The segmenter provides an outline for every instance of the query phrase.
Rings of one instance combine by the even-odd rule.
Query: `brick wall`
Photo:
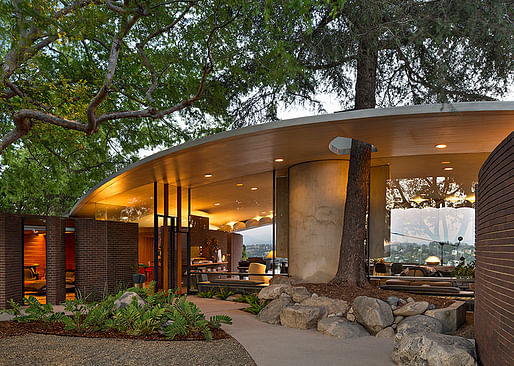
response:
[[[0,309],[7,309],[8,300],[11,299],[21,303],[23,296],[23,236],[22,217],[0,213]]]
[[[65,268],[66,261],[65,250],[65,237],[66,219],[58,217],[47,217],[46,222],[46,276],[47,298],[47,302],[53,304],[58,304],[64,302],[66,297]]]
[[[101,297],[106,287],[110,294],[114,292],[117,283],[131,284],[133,271],[128,267],[137,263],[138,237],[138,224],[104,221],[96,221],[92,219],[75,219],[75,252],[76,274],[76,287],[83,295],[90,294],[97,299]]]
[[[479,172],[479,178],[476,211],[476,274],[475,335],[478,354],[484,366],[492,366],[511,365],[514,358],[514,140],[514,131],[491,153]]]

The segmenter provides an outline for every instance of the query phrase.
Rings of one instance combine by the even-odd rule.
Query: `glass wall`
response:
[[[474,260],[474,236],[475,218],[474,207],[475,197],[474,190],[475,182],[466,185],[458,182],[453,177],[422,177],[420,178],[398,179],[390,180],[387,192],[387,204],[391,212],[391,240],[389,244],[390,256],[384,259],[390,262],[415,263],[424,263],[429,256],[437,256],[443,265],[456,265],[463,256],[467,262]]]

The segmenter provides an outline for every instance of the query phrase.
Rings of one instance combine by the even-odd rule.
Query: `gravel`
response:
[[[209,342],[201,341],[154,341],[92,338],[60,336],[30,333],[25,335],[8,337],[1,339],[0,352],[0,365],[20,365],[24,364],[41,365],[168,365],[256,365],[248,353],[238,342],[231,338]]]

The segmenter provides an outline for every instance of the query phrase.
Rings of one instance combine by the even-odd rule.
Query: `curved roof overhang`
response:
[[[514,102],[471,102],[467,103],[424,105],[339,112],[272,122],[224,132],[191,141],[157,153],[128,166],[99,183],[79,200],[70,212],[71,216],[84,216],[84,207],[89,203],[102,202],[123,192],[155,182],[196,189],[208,184],[225,182],[241,177],[261,174],[308,161],[331,159],[348,159],[348,156],[337,156],[329,151],[329,142],[337,136],[350,137],[371,143],[379,150],[372,155],[372,165],[393,164],[392,175],[398,177],[431,175],[434,169],[440,169],[440,161],[450,154],[463,168],[467,164],[479,167],[488,155],[501,140],[514,129]],[[433,145],[443,143],[449,146],[443,150],[436,150]],[[467,168],[451,172],[465,176]],[[278,164],[274,162],[275,157],[285,159],[284,163]],[[205,179],[204,173],[214,174],[211,178]]]

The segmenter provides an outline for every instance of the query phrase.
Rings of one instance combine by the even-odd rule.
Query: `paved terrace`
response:
[[[225,314],[231,316],[233,320],[233,325],[222,326],[224,330],[237,340],[248,352],[258,365],[292,365],[296,366],[309,365],[334,365],[338,364],[346,366],[394,366],[391,356],[393,349],[393,339],[366,337],[344,340],[322,334],[314,330],[302,330],[267,324],[256,319],[254,315],[241,311],[247,304],[238,303],[213,299],[207,299],[191,296],[187,298],[197,304],[205,314],[207,318],[216,314]]]

